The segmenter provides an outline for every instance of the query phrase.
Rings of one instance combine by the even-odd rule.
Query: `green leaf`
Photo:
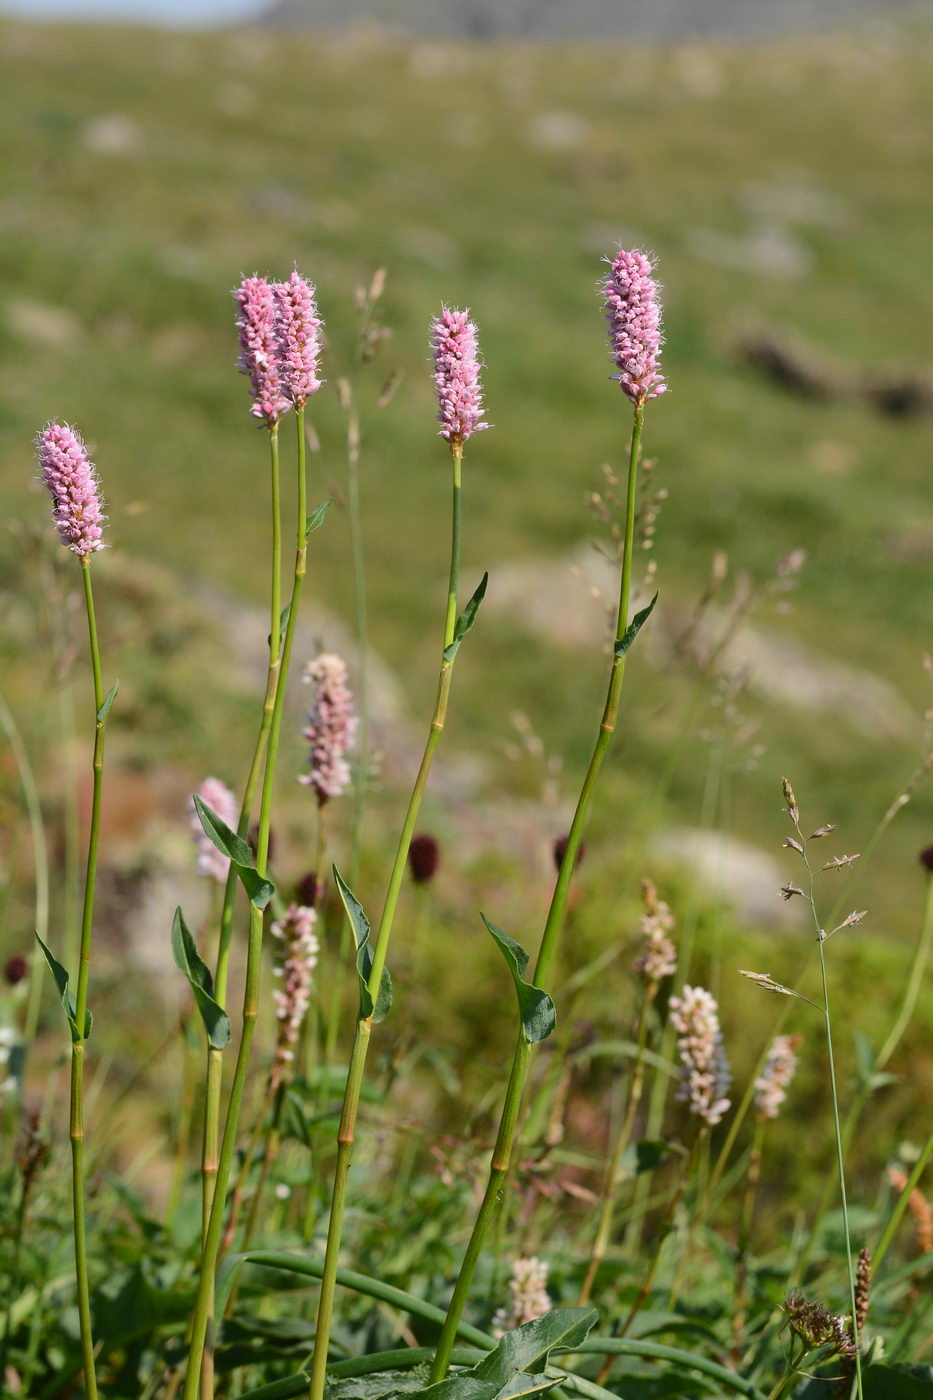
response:
[[[863,1387],[865,1400],[933,1400],[933,1368],[925,1365],[889,1365],[874,1363],[863,1371]]]
[[[356,959],[360,997],[359,1020],[365,1020],[371,1017],[376,1024],[384,1019],[392,1004],[392,987],[391,978],[387,968],[383,969],[377,996],[374,1003],[369,987],[373,958],[370,942],[371,924],[361,905],[334,866],[333,875],[353,931],[357,948]]]
[[[203,800],[199,795],[195,793],[193,801],[204,832],[219,851],[230,860],[246,890],[251,903],[260,911],[266,907],[275,893],[274,884],[259,874],[255,867],[255,856],[248,842],[226,824]]]
[[[501,1386],[521,1373],[539,1375],[548,1366],[552,1350],[573,1351],[586,1337],[598,1320],[598,1313],[593,1308],[565,1308],[553,1310],[503,1336],[496,1347],[472,1369],[474,1374],[483,1379],[496,1380]]]
[[[108,717],[110,710],[118,692],[119,685],[119,681],[115,681],[97,712],[97,722],[101,724],[105,723]]]
[[[502,951],[512,976],[516,989],[524,1037],[531,1044],[538,1043],[551,1034],[556,1024],[556,1012],[553,1001],[548,994],[525,980],[524,975],[530,957],[516,941],[481,914],[485,926]]]
[[[443,654],[444,660],[449,662],[453,660],[463,639],[471,629],[473,625],[480,606],[485,596],[488,580],[488,572],[485,572],[480,583],[455,623],[453,640],[445,649]]]
[[[280,610],[279,623],[279,643],[281,644],[287,625],[290,613],[291,604],[290,601]],[[271,634],[268,634],[266,640],[267,646],[271,646]]]
[[[551,1390],[561,1383],[561,1377],[548,1378],[542,1375],[531,1375],[524,1373],[518,1373],[496,1393],[496,1400],[504,1400],[508,1397],[523,1397],[541,1394]]]
[[[69,988],[69,974],[60,962],[55,957],[37,933],[36,938],[52,973],[71,1032],[73,1041],[77,1043],[82,1040],[77,1028],[75,999]],[[91,1012],[86,1009],[83,1040],[87,1040],[90,1035],[93,1022]]]
[[[229,1044],[232,1034],[231,1022],[227,1014],[215,999],[211,972],[198,953],[194,939],[186,924],[181,908],[177,907],[174,914],[171,938],[173,954],[176,964],[189,982],[211,1046],[216,1049],[223,1049]]]
[[[428,1387],[411,1392],[411,1400],[496,1400],[500,1388],[497,1382],[479,1379],[471,1372],[468,1372],[449,1377]]]
[[[624,657],[630,648],[642,627],[652,613],[659,596],[657,592],[645,608],[636,613],[623,635],[615,644],[614,651],[616,657]]]
[[[665,1161],[670,1154],[668,1143],[658,1140],[645,1139],[631,1145],[623,1153],[620,1164],[619,1180],[631,1179],[653,1169]]]
[[[305,539],[323,524],[328,510],[332,502],[332,498],[329,498],[320,505],[315,508],[311,513],[306,516]]]

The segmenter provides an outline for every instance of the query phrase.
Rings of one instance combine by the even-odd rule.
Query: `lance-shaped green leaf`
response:
[[[567,1308],[553,1310],[503,1336],[494,1350],[472,1368],[473,1374],[482,1379],[495,1380],[502,1386],[520,1374],[539,1375],[545,1371],[553,1351],[573,1351],[585,1338],[598,1320],[598,1313],[593,1308]]]
[[[230,1041],[232,1033],[231,1023],[227,1014],[215,999],[212,974],[198,953],[194,939],[184,919],[181,909],[177,907],[174,914],[171,939],[173,953],[176,964],[189,982],[211,1046],[216,1049],[224,1049]]]
[[[112,706],[118,692],[119,685],[119,681],[115,681],[102,703],[97,712],[97,721],[101,724],[105,723],[109,715]]]
[[[69,989],[69,974],[62,964],[58,961],[36,932],[36,938],[43,953],[54,979],[74,1042],[79,1042],[83,1039],[87,1040],[90,1035],[93,1022],[93,1018],[89,1008],[85,1013],[85,1020],[83,1037],[78,1033],[75,998]]]
[[[387,968],[383,968],[378,993],[374,1002],[369,986],[373,963],[373,956],[370,944],[371,924],[361,905],[345,882],[337,869],[333,866],[333,875],[353,931],[356,944],[356,964],[359,984],[360,1000],[359,1019],[365,1020],[371,1017],[377,1023],[384,1019],[392,1004],[392,988],[391,977]]]
[[[485,596],[488,580],[488,572],[486,572],[474,593],[457,619],[454,630],[454,635],[450,644],[445,648],[443,656],[445,661],[452,661],[456,654],[462,641],[474,624],[479,608]]]
[[[329,508],[332,503],[332,498],[329,498],[314,509],[311,513],[306,516],[305,533],[305,539],[323,524]]]
[[[515,985],[518,1001],[524,1037],[531,1044],[538,1043],[550,1035],[556,1024],[556,1012],[553,1001],[547,993],[526,981],[524,976],[529,960],[529,955],[516,941],[481,914],[485,926],[502,951]]]
[[[253,905],[260,910],[265,908],[275,893],[274,884],[259,874],[255,867],[255,855],[248,842],[226,824],[203,800],[199,795],[195,794],[193,800],[204,832],[219,851],[229,858]]]
[[[654,596],[646,606],[635,614],[631,622],[627,627],[623,635],[615,644],[614,650],[616,657],[624,657],[630,648],[642,627],[652,613],[658,599],[657,591]]]
[[[281,646],[287,626],[291,608],[291,603],[289,600],[281,610],[279,618],[279,643]],[[266,638],[267,646],[271,646],[271,633]]]

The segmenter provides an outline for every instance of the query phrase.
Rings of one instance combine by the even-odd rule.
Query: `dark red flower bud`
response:
[[[409,864],[412,877],[416,884],[428,884],[434,877],[440,864],[440,849],[437,840],[427,833],[413,835],[409,849]]]
[[[933,873],[933,845],[929,845],[922,850],[919,857],[921,863],[927,871]]]
[[[569,835],[563,835],[555,839],[553,846],[553,857],[556,870],[560,872],[566,852],[569,839]],[[581,841],[578,847],[574,865],[575,870],[579,866],[585,854],[585,844]]]
[[[315,908],[320,891],[318,882],[314,872],[310,871],[299,881],[296,887],[296,900],[299,905],[309,908]]]
[[[26,978],[29,969],[27,959],[21,955],[14,955],[6,960],[4,967],[4,977],[9,986],[15,986]]]

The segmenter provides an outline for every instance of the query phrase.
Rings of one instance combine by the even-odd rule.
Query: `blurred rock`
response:
[[[128,117],[118,114],[103,114],[89,120],[82,129],[81,134],[82,143],[87,150],[95,154],[110,155],[121,155],[133,153],[140,147],[142,140],[142,133],[138,124]]]
[[[75,342],[81,334],[81,327],[76,317],[65,308],[25,299],[13,299],[7,304],[6,317],[11,330],[22,339],[37,344],[51,346],[63,346]]]
[[[708,895],[730,904],[743,919],[756,926],[798,928],[807,911],[803,906],[786,902],[778,893],[787,877],[785,863],[739,838],[707,829],[682,827],[668,829],[660,834],[653,843],[654,854],[668,865],[690,872]]]

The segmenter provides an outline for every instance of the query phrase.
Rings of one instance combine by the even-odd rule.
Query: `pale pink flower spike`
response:
[[[237,319],[241,351],[239,362],[240,371],[249,378],[253,397],[251,414],[272,427],[291,406],[283,390],[281,379],[281,355],[277,326],[277,303],[275,289],[265,278],[255,276],[244,280],[234,294],[239,312]]]
[[[41,476],[52,497],[54,519],[63,543],[81,558],[104,548],[102,525],[105,519],[95,467],[89,460],[86,447],[77,431],[69,425],[52,422],[37,437],[38,459]]]
[[[601,284],[609,330],[610,350],[619,372],[614,376],[628,397],[638,406],[663,393],[667,386],[659,367],[660,353],[663,342],[658,285],[654,277],[654,263],[649,256],[639,250],[625,251],[620,247],[615,257],[609,260],[610,272]]]
[[[229,870],[230,860],[220,852],[204,831],[192,800],[190,826],[195,838],[197,850],[197,868],[199,873],[221,884],[225,883]],[[236,800],[231,790],[219,779],[208,776],[198,790],[198,796],[231,829],[236,830],[238,816]]]
[[[433,326],[434,379],[437,391],[439,411],[436,420],[441,424],[440,435],[450,442],[464,443],[474,432],[489,428],[489,424],[481,421],[484,413],[476,326],[469,318],[469,312],[445,307]]]
[[[680,996],[671,998],[669,1005],[671,1023],[678,1037],[677,1043],[682,1063],[682,1076],[678,1099],[688,1104],[690,1111],[711,1126],[719,1122],[731,1105],[726,1095],[732,1078],[723,1045],[716,1000],[706,989],[685,985]]]
[[[318,315],[313,285],[300,275],[296,268],[286,282],[276,283],[274,289],[278,312],[277,333],[279,351],[281,384],[286,396],[294,406],[299,408],[323,385],[317,373],[322,346],[320,335],[322,323]]]
[[[358,721],[353,712],[353,698],[347,682],[346,663],[337,654],[323,653],[307,665],[302,679],[313,688],[307,726],[303,733],[309,744],[309,773],[298,778],[300,782],[314,788],[320,805],[342,794],[350,781],[350,771],[344,755],[355,739]]]

